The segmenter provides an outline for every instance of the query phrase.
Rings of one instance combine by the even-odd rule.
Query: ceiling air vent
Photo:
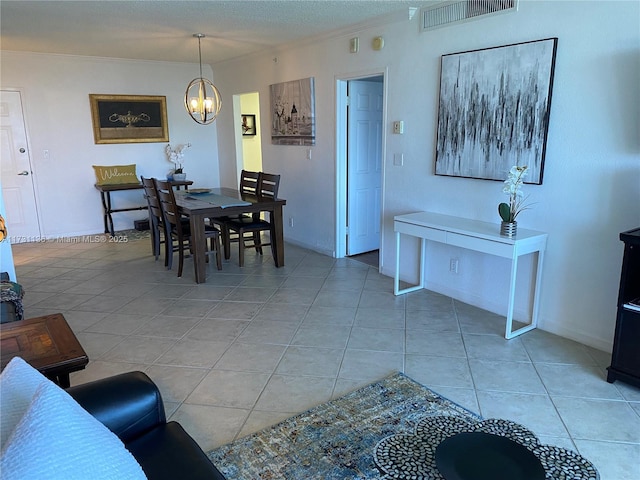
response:
[[[518,0],[459,0],[440,3],[432,6],[426,7],[421,10],[422,18],[421,31],[424,31],[452,24],[476,19],[490,15],[501,13],[516,12],[518,5]]]

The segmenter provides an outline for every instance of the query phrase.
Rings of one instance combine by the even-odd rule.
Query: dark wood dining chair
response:
[[[149,222],[153,255],[157,261],[160,254],[161,244],[164,243],[164,224],[162,212],[157,193],[155,183],[153,178],[149,178],[141,177],[143,187],[144,195],[147,201],[149,216]],[[168,260],[165,256],[165,267]]]
[[[170,182],[155,179],[155,184],[162,211],[165,228],[165,252],[168,259],[167,269],[171,269],[173,261],[173,254],[176,250],[179,254],[178,277],[182,276],[185,249],[193,250],[192,245],[194,240],[191,234],[189,225],[184,223],[175,199],[175,195]],[[216,228],[209,225],[205,225],[205,240],[209,240],[211,251],[215,251],[216,259],[216,265],[218,270],[222,269],[220,238],[220,231]]]
[[[244,264],[244,249],[253,248],[262,256],[263,252],[262,247],[271,246],[272,254],[275,256],[273,239],[275,236],[272,219],[262,219],[260,213],[255,213],[251,215],[244,215],[235,219],[231,219],[224,224],[223,231],[224,236],[223,241],[226,244],[236,241],[239,243],[239,265],[241,268]],[[276,199],[278,194],[280,179],[280,175],[261,172],[259,176],[258,187],[256,194],[257,197]],[[269,232],[269,241],[265,241],[263,237],[263,232]],[[231,237],[234,233],[238,235],[235,239]],[[227,250],[225,247],[225,258],[229,258],[227,255]]]
[[[212,225],[218,227],[221,231],[222,240],[226,259],[230,259],[230,234],[227,229],[226,224],[233,220],[239,220],[243,217],[250,218],[250,215],[244,214],[238,214],[240,215],[216,217],[209,219]],[[251,171],[242,169],[240,178],[239,189],[241,194],[257,195],[258,187],[260,176],[260,172]]]

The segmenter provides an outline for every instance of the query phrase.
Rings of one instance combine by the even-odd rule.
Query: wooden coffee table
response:
[[[54,314],[7,323],[0,325],[0,346],[1,366],[2,370],[13,357],[19,356],[28,363],[54,382],[66,389],[70,386],[69,373],[84,369],[88,362],[88,357],[62,314]]]

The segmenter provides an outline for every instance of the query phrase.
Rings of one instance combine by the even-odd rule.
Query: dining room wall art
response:
[[[441,56],[441,70],[435,169],[435,175],[463,177],[504,181],[512,165],[528,166],[527,183],[542,185],[557,43],[557,37],[539,40],[445,55]]]
[[[254,136],[257,134],[256,127],[256,118],[255,114],[242,114],[242,121],[241,125],[242,129],[242,136]]]
[[[164,142],[169,142],[166,102],[166,96],[130,95],[113,95],[89,94],[95,144],[137,143]]]
[[[272,144],[279,145],[293,145],[310,146],[315,145],[315,102],[314,77],[269,85],[272,118],[271,123],[271,132]]]

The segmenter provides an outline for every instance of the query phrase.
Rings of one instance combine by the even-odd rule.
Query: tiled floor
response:
[[[610,355],[538,330],[508,341],[503,338],[503,318],[426,290],[394,298],[391,278],[378,274],[377,270],[355,260],[330,258],[288,244],[286,248],[286,268],[276,269],[269,254],[262,258],[249,251],[244,269],[237,268],[236,255],[217,272],[214,261],[208,267],[206,284],[195,285],[191,260],[187,260],[183,279],[151,257],[149,240],[131,240],[127,243],[53,242],[13,245],[18,278],[26,290],[25,305],[27,318],[62,311],[87,351],[91,361],[86,370],[71,375],[72,385],[137,368],[146,372],[160,385],[170,417],[181,422],[206,450],[269,425],[398,370],[482,416],[512,419],[532,429],[545,442],[577,450],[596,464],[603,480],[640,480],[640,390],[618,382],[609,385],[604,379]]]

